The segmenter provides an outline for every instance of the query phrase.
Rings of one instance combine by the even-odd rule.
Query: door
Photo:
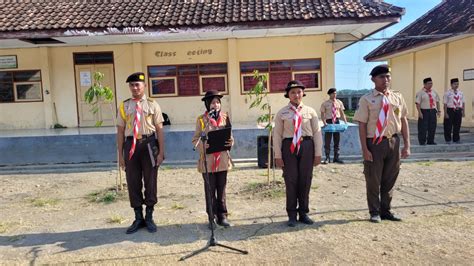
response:
[[[76,89],[79,127],[94,127],[97,121],[103,121],[102,126],[113,126],[114,122],[113,119],[116,113],[116,104],[114,99],[111,104],[101,103],[99,110],[96,114],[93,114],[90,105],[85,102],[84,94],[92,85],[94,81],[93,78],[95,72],[100,72],[104,74],[103,85],[110,87],[115,95],[115,85],[113,64],[93,64],[87,65],[75,65],[76,85]]]

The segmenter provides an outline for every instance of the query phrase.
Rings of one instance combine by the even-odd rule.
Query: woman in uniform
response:
[[[286,208],[288,215],[288,226],[292,227],[296,226],[297,220],[297,215],[299,215],[299,221],[305,224],[314,224],[313,220],[308,216],[309,208],[309,194],[311,186],[313,166],[316,166],[321,163],[322,147],[322,137],[317,114],[314,109],[303,104],[302,99],[305,95],[304,92],[305,86],[299,81],[290,81],[285,89],[286,91],[285,97],[290,100],[287,106],[283,107],[276,115],[275,120],[273,143],[275,160],[276,166],[282,168],[286,187]]]
[[[201,133],[203,132],[207,135],[208,132],[228,127],[232,127],[227,113],[221,111],[221,98],[223,97],[217,90],[209,90],[202,99],[205,105],[206,111],[197,118],[195,132],[192,141],[195,146],[200,150],[200,157],[198,161],[198,171],[203,175],[206,199],[206,210],[209,216],[212,215],[215,217],[210,217],[211,222],[210,226],[215,226],[215,221],[217,218],[217,224],[226,227],[232,226],[227,219],[226,194],[227,172],[232,167],[230,155],[228,151],[217,152],[210,154],[206,154],[201,139]],[[206,156],[207,164],[207,168],[209,176],[208,184],[206,184],[206,172],[204,156]],[[226,141],[225,146],[231,147],[233,144],[233,137]],[[212,206],[212,214],[210,213],[209,206]],[[209,143],[205,148],[209,148]]]

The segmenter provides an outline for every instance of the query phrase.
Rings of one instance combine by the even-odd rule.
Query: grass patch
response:
[[[113,215],[107,219],[107,223],[112,224],[121,224],[125,222],[126,220],[125,218],[119,215],[115,215],[117,214]]]
[[[171,207],[171,209],[178,210],[184,209],[185,207],[185,206],[178,202],[175,202]]]
[[[59,199],[53,199],[41,198],[31,199],[31,204],[35,207],[43,207],[54,206],[58,204],[59,203]]]
[[[417,164],[421,166],[431,166],[435,163],[431,161],[426,161],[428,162],[418,162]]]
[[[242,192],[244,193],[256,195],[266,198],[277,198],[284,197],[285,195],[285,187],[284,182],[280,181],[271,181],[270,183],[264,182],[265,183],[258,182],[254,182],[248,183],[246,187],[244,188]]]
[[[127,194],[125,190],[120,191],[116,192],[115,188],[110,188],[102,190],[94,192],[93,192],[87,195],[87,200],[88,198],[89,202],[102,203],[109,204],[117,201],[120,200],[126,199]]]

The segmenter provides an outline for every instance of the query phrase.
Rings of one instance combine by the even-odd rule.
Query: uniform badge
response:
[[[397,107],[394,111],[394,112],[398,117],[400,113],[400,109]]]
[[[372,104],[375,104],[375,100],[373,98],[371,101]]]

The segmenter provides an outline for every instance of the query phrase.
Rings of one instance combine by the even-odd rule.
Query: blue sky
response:
[[[336,69],[336,88],[340,90],[347,89],[355,90],[360,89],[368,89],[372,88],[372,83],[369,78],[369,72],[374,66],[380,64],[380,62],[368,63],[363,60],[364,56],[384,42],[382,41],[363,41],[354,44],[336,53],[335,61]],[[401,7],[405,8],[405,15],[402,17],[400,22],[380,32],[369,37],[375,38],[388,37],[392,36],[404,28],[431,9],[443,1],[439,0],[385,0],[385,2]]]

